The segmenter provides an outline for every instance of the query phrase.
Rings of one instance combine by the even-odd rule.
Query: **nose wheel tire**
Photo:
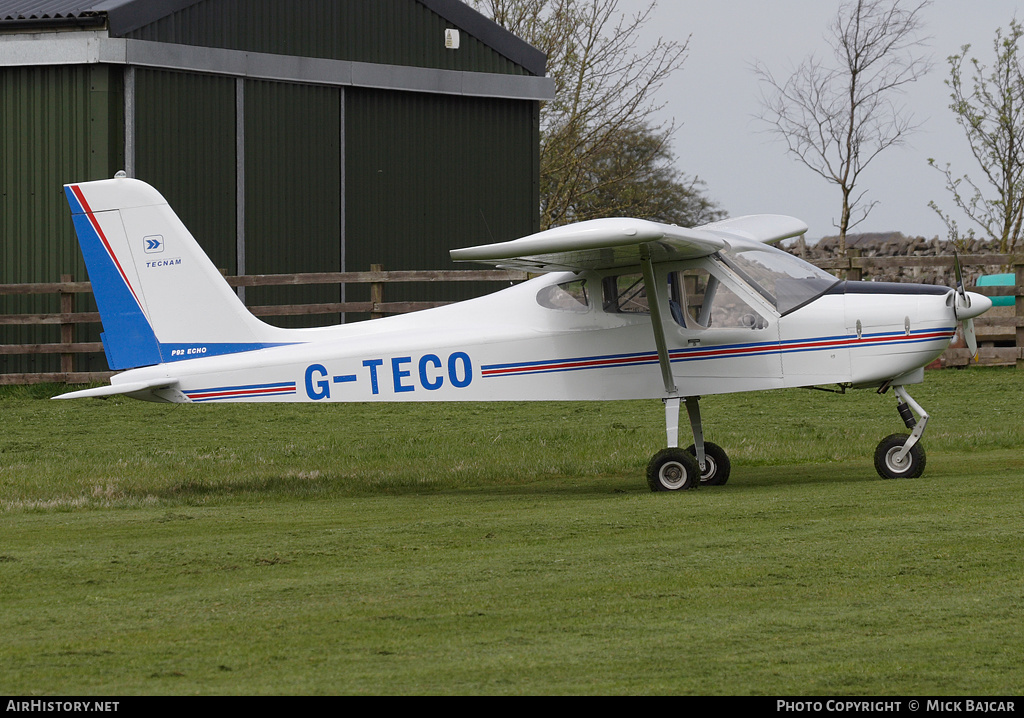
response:
[[[700,483],[704,486],[717,486],[724,485],[728,480],[731,470],[731,463],[724,449],[716,444],[706,441],[704,445],[705,457],[705,467],[700,476]],[[687,452],[696,457],[696,446],[692,444],[687,448]]]
[[[916,443],[901,460],[898,455],[910,436],[903,434],[893,434],[881,441],[876,448],[874,456],[875,469],[883,479],[910,478],[919,478],[925,469],[926,457],[924,449],[920,443]]]
[[[647,478],[650,489],[655,492],[688,490],[694,488],[700,484],[700,468],[694,456],[687,451],[679,448],[668,448],[660,451],[650,461],[647,468]]]

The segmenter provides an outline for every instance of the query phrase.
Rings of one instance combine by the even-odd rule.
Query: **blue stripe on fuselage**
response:
[[[949,341],[955,332],[955,327],[944,327],[935,329],[913,330],[909,335],[905,332],[885,332],[866,334],[859,338],[855,335],[843,335],[770,342],[747,343],[674,349],[669,352],[671,363],[677,363],[743,357],[760,356],[766,354],[789,354],[859,347],[882,346],[889,347],[940,341]],[[657,354],[652,351],[632,354],[604,355],[486,365],[480,367],[483,378],[532,374],[575,371],[658,363]]]

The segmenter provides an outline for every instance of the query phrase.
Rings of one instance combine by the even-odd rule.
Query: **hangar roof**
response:
[[[111,36],[119,37],[171,14],[207,0],[0,0],[0,28],[39,28],[69,26],[91,27],[107,24]],[[473,36],[536,76],[544,76],[546,68],[546,55],[459,0],[409,0],[417,2]]]

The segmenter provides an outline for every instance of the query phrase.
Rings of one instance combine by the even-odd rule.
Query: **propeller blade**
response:
[[[963,334],[965,342],[971,353],[973,359],[977,360],[978,356],[978,348],[973,319],[968,319],[963,322]]]
[[[959,259],[958,253],[954,250],[954,266],[956,283],[957,299],[957,308],[961,307],[969,309],[971,305],[971,300],[967,293],[963,279],[962,268]]]
[[[954,248],[953,253],[953,270],[956,275],[956,293],[966,299],[967,297],[967,289],[964,285],[964,270],[959,263],[959,256]],[[968,300],[968,306],[971,305],[970,300]]]
[[[970,311],[972,303],[971,296],[966,290],[961,266],[958,254],[954,249],[954,265],[956,284],[955,294],[953,303],[955,316],[962,321],[962,335],[973,359],[977,362],[978,356],[978,345],[974,326],[973,317],[985,311],[988,307],[979,306],[978,310]]]

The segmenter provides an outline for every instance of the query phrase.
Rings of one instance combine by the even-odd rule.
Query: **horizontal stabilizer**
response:
[[[52,397],[54,399],[70,399],[92,397],[105,397],[119,395],[131,395],[135,398],[154,401],[175,401],[171,396],[160,396],[157,392],[165,393],[169,391],[174,394],[181,394],[177,391],[178,379],[164,377],[146,381],[118,383],[100,387],[75,391]]]

